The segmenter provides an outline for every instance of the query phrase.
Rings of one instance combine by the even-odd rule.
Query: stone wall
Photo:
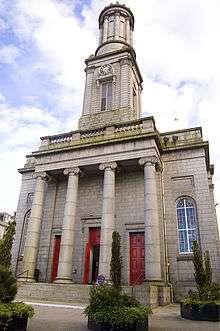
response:
[[[165,221],[167,229],[167,235],[168,251],[170,267],[170,277],[175,289],[176,298],[179,299],[190,287],[194,285],[193,268],[192,259],[190,255],[179,254],[176,212],[176,201],[179,197],[186,196],[192,197],[196,203],[197,207],[198,226],[201,245],[204,252],[207,248],[210,252],[213,270],[213,277],[215,281],[219,280],[220,259],[217,242],[219,241],[217,225],[215,215],[215,208],[209,189],[207,171],[205,159],[205,154],[203,148],[197,149],[170,153],[163,156],[164,168],[165,208]]]

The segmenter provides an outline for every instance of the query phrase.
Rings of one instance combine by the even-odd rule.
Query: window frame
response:
[[[24,218],[22,229],[20,241],[19,254],[19,258],[23,258],[24,255],[25,245],[26,240],[27,236],[28,225],[30,220],[31,214],[31,209],[30,209],[25,213]]]
[[[106,80],[102,82],[101,87],[101,111],[108,111],[112,109],[112,105],[113,87],[113,81],[111,80]],[[105,97],[103,97],[103,91],[105,85]],[[111,86],[110,95],[109,92],[109,86]],[[103,104],[103,100],[105,100],[104,103],[104,107]],[[109,101],[110,99],[110,103]]]
[[[178,251],[180,255],[192,255],[193,253],[192,248],[190,251],[190,246],[189,231],[194,231],[196,239],[193,239],[198,241],[199,240],[198,227],[198,223],[197,208],[195,200],[192,197],[188,196],[184,196],[179,198],[176,200],[176,216],[177,222],[178,242]],[[185,250],[181,252],[180,241],[180,232],[185,230],[186,234],[186,242],[184,242],[185,246],[187,246],[187,250]],[[178,209],[182,209],[184,212],[184,216],[185,226],[184,228],[180,228],[179,226]],[[187,214],[187,209],[192,209],[193,211],[194,220],[195,224],[194,227],[190,227],[189,218]],[[193,206],[187,206],[186,204],[187,200],[191,202]],[[182,200],[183,202],[183,207],[178,207],[178,205]]]

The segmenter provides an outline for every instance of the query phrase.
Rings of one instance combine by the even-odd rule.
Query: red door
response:
[[[56,279],[57,275],[59,259],[60,247],[61,239],[61,235],[56,235],[55,237],[54,250],[53,259],[52,276],[52,282]]]
[[[90,228],[89,231],[89,240],[86,245],[85,254],[85,263],[84,272],[83,283],[87,285],[90,280],[95,281],[97,276],[98,276],[99,253],[100,241],[100,235],[101,229],[97,227],[98,228]],[[91,275],[93,277],[90,277],[90,273]]]
[[[130,233],[130,283],[133,284],[139,284],[143,283],[145,274],[145,248],[144,244],[145,242],[144,237],[144,233],[140,232],[141,233]]]

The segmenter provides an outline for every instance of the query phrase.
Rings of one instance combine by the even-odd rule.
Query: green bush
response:
[[[136,299],[125,294],[120,293],[115,287],[107,284],[95,286],[91,289],[90,296],[90,305],[85,308],[84,313],[92,319],[100,323],[107,323],[113,326],[125,326],[133,324],[140,323],[146,320],[148,314],[151,313],[151,309],[147,307],[142,307]]]
[[[114,288],[117,289],[120,293],[121,289],[122,267],[122,259],[120,251],[121,247],[121,238],[118,232],[116,231],[114,231],[112,235],[112,247],[111,254],[110,273],[111,278]]]
[[[5,267],[0,265],[0,302],[5,303],[11,302],[14,299],[17,292],[17,285],[16,280],[11,271],[6,268]]]
[[[3,237],[0,242],[0,263],[3,267],[4,266],[9,269],[11,266],[11,254],[12,246],[14,238],[15,232],[15,228],[16,224],[15,221],[12,221],[8,226],[5,232]]]
[[[34,313],[34,309],[29,305],[26,304],[22,302],[14,302],[12,303],[0,303],[0,319],[4,321],[8,321],[14,318],[15,317],[20,317],[29,318],[33,317]]]
[[[212,270],[209,253],[210,252],[206,251],[203,257],[201,250],[197,241],[193,241],[193,253],[194,275],[196,283],[197,289],[198,290],[194,291],[190,290],[187,298],[183,302],[186,304],[197,304],[201,305],[208,304],[220,304],[220,284],[212,283]]]

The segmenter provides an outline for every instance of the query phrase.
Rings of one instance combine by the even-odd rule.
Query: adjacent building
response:
[[[14,220],[14,216],[11,215],[5,212],[0,212],[0,240],[4,235],[5,231],[7,228],[9,223]]]
[[[17,274],[28,269],[28,280],[32,282],[37,269],[40,282],[71,283],[88,284],[96,280],[98,275],[103,275],[108,280],[110,276],[110,268],[112,233],[115,229],[120,233],[122,240],[121,248],[123,259],[123,284],[151,284],[165,286],[172,284],[175,297],[179,298],[193,284],[192,241],[197,239],[203,250],[209,249],[212,262],[214,280],[219,281],[220,269],[220,246],[213,191],[212,179],[214,168],[209,159],[209,143],[203,140],[201,127],[189,128],[172,132],[162,133],[158,131],[153,117],[141,117],[142,76],[136,60],[136,55],[133,44],[134,16],[130,9],[117,3],[104,8],[99,17],[100,39],[95,54],[86,59],[86,79],[82,115],[79,121],[78,130],[57,135],[42,137],[39,149],[27,156],[27,162],[19,171],[22,175],[22,182],[16,217],[17,227],[14,260]]]

